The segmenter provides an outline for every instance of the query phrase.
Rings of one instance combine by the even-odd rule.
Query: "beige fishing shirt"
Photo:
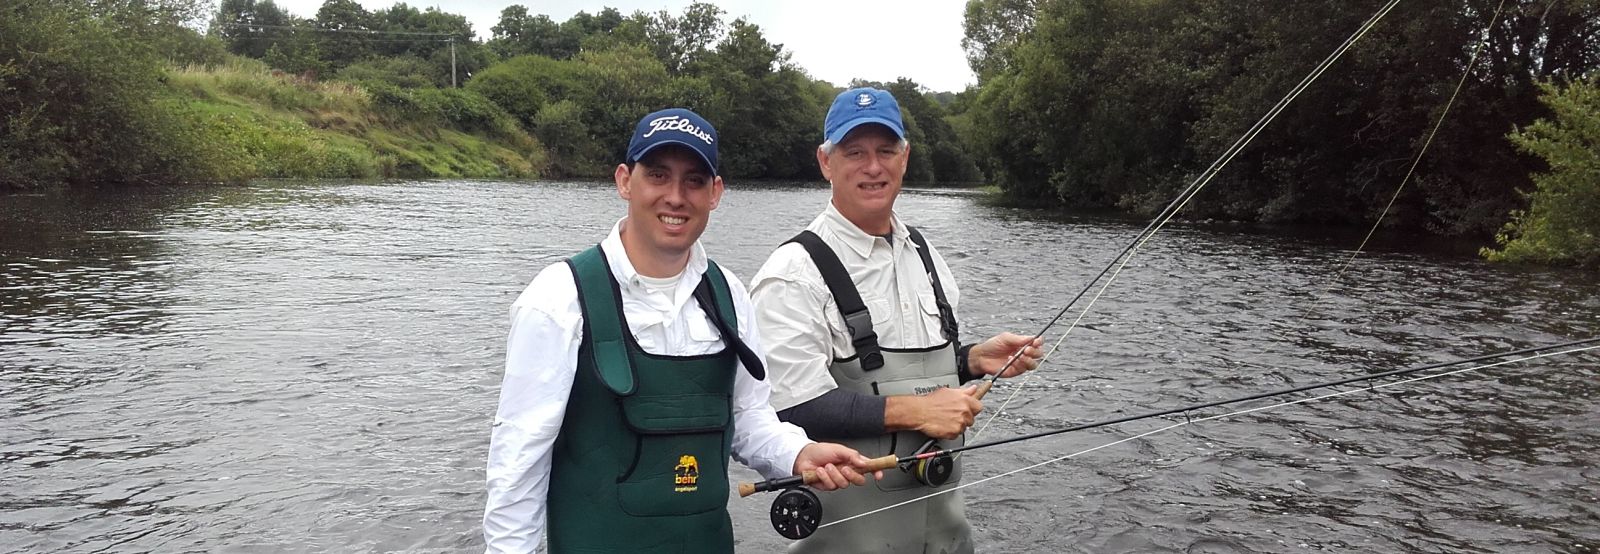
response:
[[[856,354],[839,310],[820,273],[802,246],[793,242],[779,247],[753,278],[751,288],[762,343],[766,345],[772,407],[780,411],[803,403],[838,387],[828,369],[833,359],[850,357]],[[892,241],[865,232],[844,217],[831,203],[806,229],[818,235],[834,252],[853,279],[870,314],[882,348],[925,348],[945,343],[941,332],[938,307],[930,280],[906,226],[895,213],[892,217]],[[958,307],[959,290],[943,258],[930,243],[931,256],[953,311]]]

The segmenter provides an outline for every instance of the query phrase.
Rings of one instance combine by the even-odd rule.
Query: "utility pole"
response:
[[[452,36],[449,40],[451,58],[452,88],[457,88],[456,65],[456,51],[453,38]]]

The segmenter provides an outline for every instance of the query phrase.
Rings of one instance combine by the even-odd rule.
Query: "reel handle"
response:
[[[807,470],[802,475],[764,481],[757,483],[740,483],[738,487],[739,497],[747,497],[757,492],[765,492],[784,489],[805,484],[815,483],[818,479],[814,470]],[[886,470],[896,467],[899,458],[892,454],[881,457],[870,459],[864,470],[868,472]]]

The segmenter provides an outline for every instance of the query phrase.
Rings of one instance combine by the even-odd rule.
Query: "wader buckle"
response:
[[[877,339],[877,335],[873,329],[870,312],[865,308],[855,312],[844,315],[845,323],[863,370],[870,371],[882,368],[884,362]]]

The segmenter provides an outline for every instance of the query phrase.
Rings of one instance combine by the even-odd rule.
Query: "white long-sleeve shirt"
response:
[[[543,269],[517,299],[511,309],[506,365],[499,405],[492,432],[487,467],[487,504],[483,523],[487,552],[531,552],[540,548],[546,524],[546,507],[554,442],[561,427],[574,380],[582,331],[582,312],[572,273],[566,263],[556,263]],[[674,291],[653,291],[635,270],[621,245],[619,221],[601,245],[620,289],[627,325],[641,348],[653,354],[686,356],[719,352],[727,346],[692,296],[708,264],[701,244],[694,244],[689,262]],[[770,479],[791,475],[799,450],[811,443],[800,428],[779,421],[769,403],[770,388],[766,381],[753,379],[741,364],[735,371],[732,450],[734,458]],[[723,267],[734,302],[740,338],[759,356],[763,351],[745,286]]]
[[[801,244],[785,244],[775,251],[756,274],[751,284],[761,334],[771,346],[766,355],[774,409],[783,410],[806,402],[838,387],[829,370],[832,359],[852,357],[856,352],[837,305],[822,276]],[[843,216],[831,203],[806,229],[818,235],[838,257],[858,287],[861,298],[871,314],[880,345],[887,348],[922,348],[944,343],[936,297],[915,244],[909,239],[909,231],[896,214],[891,216],[891,240],[866,233]],[[953,312],[961,297],[956,282],[938,251],[930,244],[930,255]]]

